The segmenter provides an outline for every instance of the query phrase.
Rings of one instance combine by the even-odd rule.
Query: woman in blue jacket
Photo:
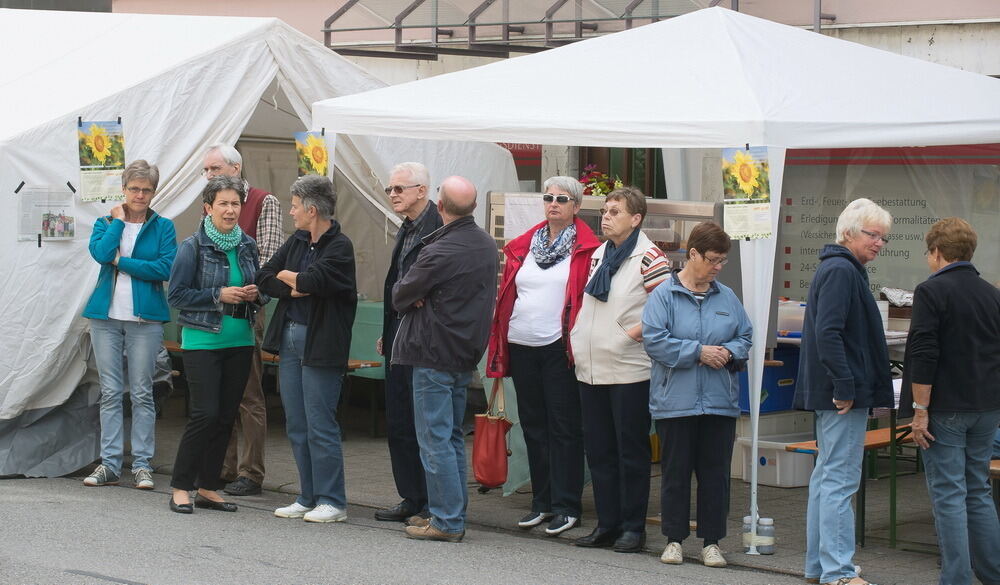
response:
[[[669,539],[660,561],[669,564],[682,564],[681,542],[688,536],[692,471],[697,476],[697,535],[704,540],[701,556],[704,566],[721,567],[727,564],[717,544],[726,534],[729,497],[729,473],[739,408],[739,383],[737,373],[747,359],[752,342],[752,326],[742,305],[732,290],[716,281],[716,277],[726,263],[731,244],[729,237],[718,224],[705,222],[695,226],[687,241],[687,263],[651,294],[643,313],[643,344],[652,361],[649,408],[662,447],[661,505],[662,533]]]
[[[191,398],[190,417],[179,444],[171,480],[172,494],[168,507],[174,512],[188,514],[196,507],[235,513],[237,505],[225,502],[217,492],[225,483],[220,478],[224,458],[249,374],[254,346],[253,324],[259,307],[269,300],[258,292],[255,280],[259,265],[259,252],[255,241],[239,229],[238,220],[246,195],[244,182],[239,178],[217,176],[210,179],[202,192],[205,217],[197,232],[181,243],[170,277],[169,296],[170,305],[180,310],[178,321],[183,326],[181,346],[184,351],[183,360]],[[197,488],[197,495],[192,506],[189,492]]]
[[[144,160],[136,160],[127,166],[122,175],[124,201],[110,209],[110,215],[99,217],[95,223],[89,245],[90,254],[100,265],[99,279],[82,315],[90,319],[91,338],[100,381],[101,463],[83,482],[87,487],[119,484],[124,455],[123,400],[125,381],[122,356],[127,343],[127,368],[132,407],[131,441],[134,484],[138,489],[154,489],[150,461],[154,453],[155,409],[152,388],[156,355],[162,343],[163,323],[170,320],[162,282],[167,280],[176,251],[175,229],[171,221],[156,214],[150,207],[159,179],[158,168]]]

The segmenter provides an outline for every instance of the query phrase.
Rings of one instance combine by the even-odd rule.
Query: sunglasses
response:
[[[414,184],[412,185],[392,185],[384,189],[386,195],[389,195],[390,193],[401,194],[404,190],[416,187],[423,186],[420,184]]]
[[[550,194],[546,194],[542,196],[544,202],[549,203],[556,201],[561,204],[564,204],[570,201],[570,197],[563,195],[554,196]]]

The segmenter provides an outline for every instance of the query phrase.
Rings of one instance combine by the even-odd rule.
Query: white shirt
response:
[[[548,345],[560,339],[563,335],[561,322],[572,255],[568,255],[556,264],[544,270],[537,265],[533,254],[529,251],[515,278],[517,294],[509,325],[508,342],[531,347],[539,347]]]
[[[134,313],[132,286],[130,276],[122,271],[118,270],[112,299],[108,314],[108,318],[125,321],[141,321]],[[131,257],[138,234],[144,224],[125,222],[119,246],[119,256],[124,257]]]

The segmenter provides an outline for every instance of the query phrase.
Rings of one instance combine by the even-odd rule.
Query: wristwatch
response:
[[[922,405],[918,403],[914,400],[912,403],[912,408],[918,410],[926,411],[928,410],[928,406]]]

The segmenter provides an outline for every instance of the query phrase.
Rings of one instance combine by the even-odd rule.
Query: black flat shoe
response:
[[[210,500],[199,495],[197,495],[194,501],[194,506],[198,508],[229,512],[236,512],[239,507],[235,504],[227,502],[219,502]]]
[[[641,552],[644,546],[646,538],[646,532],[641,532],[629,531],[624,533],[614,542],[613,551],[621,553],[636,553]]]
[[[403,501],[389,509],[376,510],[374,514],[374,518],[379,521],[384,521],[403,522],[420,511],[406,501]]]
[[[169,507],[172,512],[183,514],[193,514],[193,507],[191,503],[183,504],[179,504],[175,503],[172,494],[169,500]]]
[[[588,548],[604,548],[611,547],[619,537],[621,533],[617,530],[608,530],[597,527],[588,535],[577,539],[572,543],[576,546]]]

